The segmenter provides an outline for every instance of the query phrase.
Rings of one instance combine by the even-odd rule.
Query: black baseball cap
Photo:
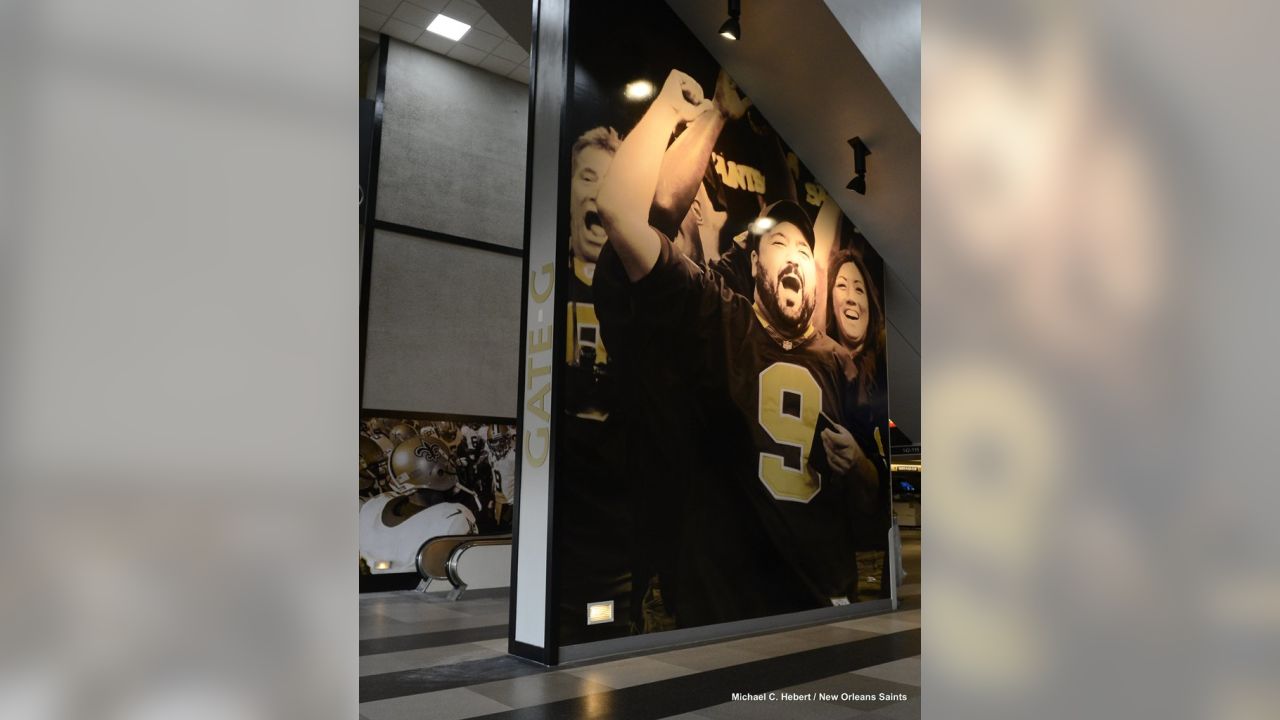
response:
[[[793,224],[802,232],[811,249],[815,247],[815,238],[812,224],[806,211],[797,203],[791,200],[779,200],[762,209],[757,218],[749,227],[754,244],[758,244],[762,235],[774,226],[785,222]],[[774,224],[760,231],[758,221],[764,218],[773,219]]]

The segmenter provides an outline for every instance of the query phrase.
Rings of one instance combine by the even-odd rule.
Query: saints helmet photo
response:
[[[406,491],[418,488],[424,488],[436,490],[449,490],[458,483],[456,464],[448,447],[438,439],[413,437],[397,445],[391,454],[389,464],[393,484]]]

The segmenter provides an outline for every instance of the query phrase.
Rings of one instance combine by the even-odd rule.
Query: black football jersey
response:
[[[609,357],[601,337],[592,289],[595,266],[571,257],[572,272],[569,284],[565,323],[566,341],[565,409],[568,414],[584,419],[602,422],[607,418],[610,410],[612,389],[608,369]]]
[[[850,481],[823,471],[810,460],[821,455],[818,429],[840,422],[849,358],[845,349],[813,328],[801,337],[787,340],[774,330],[746,297],[728,286],[716,272],[705,270],[679,254],[664,236],[659,261],[647,277],[629,286],[627,297],[607,293],[600,310],[607,337],[616,318],[628,321],[631,333],[646,325],[656,347],[675,341],[669,356],[695,376],[688,400],[707,421],[697,438],[702,453],[712,458],[710,475],[689,490],[691,500],[701,506],[686,517],[685,552],[690,555],[682,583],[682,626],[839,604],[848,601],[856,584]],[[616,257],[607,250],[601,268],[616,265]]]

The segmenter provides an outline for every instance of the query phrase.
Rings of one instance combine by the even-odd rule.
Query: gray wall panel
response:
[[[378,230],[375,235],[369,315],[364,407],[372,408],[512,417],[516,415],[520,334],[520,301],[522,262],[520,258]]]
[[[528,86],[393,39],[388,60],[377,215],[382,220],[513,247],[522,247],[528,104]]]

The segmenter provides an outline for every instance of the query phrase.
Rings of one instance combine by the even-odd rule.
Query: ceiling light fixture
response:
[[[741,38],[740,17],[740,0],[728,0],[728,11],[729,17],[722,25],[719,31],[720,35],[732,41],[735,41]]]
[[[855,155],[855,176],[848,184],[846,188],[863,195],[867,193],[866,178],[867,167],[866,158],[872,153],[859,136],[847,140]],[[893,427],[892,420],[889,426]]]
[[[655,89],[653,84],[646,80],[637,80],[626,84],[624,94],[628,99],[637,101],[647,99],[653,96]]]
[[[440,14],[425,28],[429,31],[455,41],[459,40],[469,31],[471,26],[467,24],[442,14]]]

